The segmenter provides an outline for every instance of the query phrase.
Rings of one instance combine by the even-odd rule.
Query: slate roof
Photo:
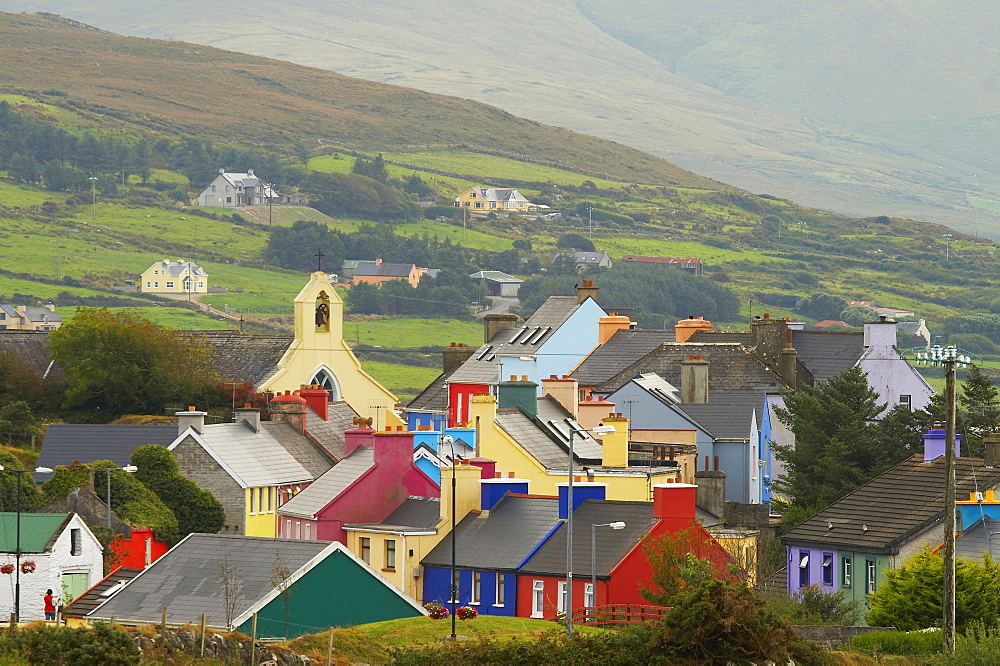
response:
[[[414,264],[390,263],[383,262],[378,264],[373,261],[360,261],[354,269],[353,276],[371,276],[401,278],[407,278],[415,267]]]
[[[1000,540],[991,536],[1000,532],[1000,520],[984,517],[958,535],[955,545],[956,556],[978,561],[982,559],[984,553],[988,552],[994,560],[1000,559]]]
[[[328,403],[328,421],[323,421],[307,403],[306,426],[307,433],[313,437],[335,457],[339,460],[344,457],[344,431],[353,428],[353,418],[359,416],[348,403],[341,401]]]
[[[198,265],[192,262],[186,261],[174,261],[166,260],[154,263],[150,268],[157,267],[171,276],[179,276],[184,273],[189,268],[191,275],[207,277],[207,273]]]
[[[517,408],[510,408],[497,410],[496,423],[542,465],[546,468],[553,469],[566,469],[568,456],[566,448],[558,444],[540,427]],[[575,460],[580,461],[580,451],[576,447],[576,437],[574,439]]]
[[[193,438],[231,473],[239,484],[244,487],[270,486],[311,480],[315,478],[272,434],[272,430],[265,426],[256,432],[245,422],[207,425],[200,434],[190,429],[169,446],[171,450],[185,438]]]
[[[544,396],[536,400],[537,412],[536,423],[546,430],[552,438],[561,444],[564,449],[568,449],[570,428],[573,427],[579,431],[583,430],[579,423],[572,419],[572,415],[556,400],[550,396]],[[574,452],[579,459],[601,460],[603,454],[603,449],[600,443],[587,432],[583,431],[573,437]]]
[[[279,508],[280,513],[308,518],[312,518],[351,484],[374,466],[374,451],[372,447],[360,446],[349,455],[316,479],[308,486]]]
[[[609,577],[611,571],[641,540],[659,522],[653,515],[651,502],[603,500],[604,501],[584,500],[573,514],[573,576],[588,577],[592,575],[591,561],[592,543],[596,543],[596,571],[598,577]],[[520,574],[566,575],[566,524],[562,524],[528,560],[521,568]],[[597,540],[592,540],[592,525],[609,523],[618,521],[625,522],[624,529],[597,528]]]
[[[700,355],[710,362],[708,374],[710,393],[715,391],[751,388],[770,391],[780,390],[785,387],[778,375],[766,367],[750,354],[743,345],[736,343],[668,343],[661,345],[637,361],[629,365],[609,379],[595,387],[595,392],[602,394],[614,392],[637,376],[644,373],[655,373],[673,385],[680,386],[680,362],[692,355]]]
[[[448,382],[450,378],[461,366],[454,367],[450,372],[440,374],[407,405],[407,409],[447,412],[448,408]]]
[[[454,533],[450,533],[420,562],[426,566],[448,567],[451,563],[451,540],[454,534],[456,541],[456,565],[461,568],[515,571],[536,546],[558,523],[558,498],[513,494],[507,494],[487,513],[470,513],[458,524]]]
[[[238,381],[260,386],[275,372],[277,365],[294,340],[294,336],[270,336],[250,335],[237,331],[206,331],[196,333],[213,347],[213,368],[227,381]]]
[[[675,333],[673,329],[661,330],[623,329],[617,331],[607,342],[597,348],[589,355],[571,372],[569,376],[576,378],[581,386],[597,386],[611,378],[625,367],[641,358],[662,344],[675,341]]]
[[[63,608],[62,615],[72,617],[83,617],[90,613],[121,589],[123,585],[137,576],[144,569],[136,568],[121,567],[107,576],[82,595]]]
[[[127,465],[134,450],[142,445],[154,444],[166,447],[174,441],[178,434],[177,426],[172,424],[160,425],[52,424],[47,429],[37,463],[38,466],[53,468],[60,465],[71,465],[76,461],[87,463],[99,460],[110,460],[119,466]],[[43,482],[51,478],[52,473],[35,473],[35,482]]]
[[[25,316],[28,321],[37,322],[61,322],[62,320],[60,316],[55,312],[43,307],[27,307],[25,310]]]
[[[797,353],[798,360],[805,365],[817,381],[822,381],[856,365],[864,353],[864,334],[859,332],[811,331],[792,331],[792,343]]]
[[[72,518],[73,513],[30,513],[20,512],[20,542],[22,555],[26,553],[43,553],[50,549],[55,540]],[[0,553],[15,553],[17,546],[17,531],[16,527],[18,516],[17,512],[0,512]]]
[[[345,525],[345,527],[363,529],[367,528],[405,532],[420,532],[435,531],[440,521],[440,498],[435,498],[411,496],[380,523],[374,524],[355,524]]]
[[[88,616],[94,618],[108,618],[115,616],[123,620],[155,623],[161,620],[162,607],[167,606],[167,623],[200,624],[202,612],[207,614],[207,625],[215,627],[226,626],[224,598],[219,580],[221,562],[242,578],[242,585],[236,603],[235,616],[240,616],[275,589],[270,580],[275,559],[279,554],[289,570],[294,573],[331,546],[330,542],[195,533],[189,536],[133,579],[130,583]]]
[[[753,390],[745,391],[717,391],[709,393],[709,402],[703,404],[679,403],[675,406],[693,419],[714,437],[724,439],[747,439],[750,435],[751,418],[756,414],[758,427],[761,423],[765,392]]]
[[[60,368],[52,362],[48,346],[48,331],[0,330],[0,354],[7,354],[13,360],[22,365],[33,374],[38,377],[51,377],[60,379],[64,376]]]
[[[522,326],[499,331],[489,342],[483,345],[453,373],[447,382],[452,383],[496,384],[499,377],[498,355],[530,355],[535,353],[546,341],[579,307],[576,296],[551,296],[528,318]]]
[[[556,254],[555,256],[570,256],[577,264],[596,264],[607,258],[607,251],[594,252],[584,251],[578,251],[576,252],[561,252]]]
[[[944,456],[929,463],[924,463],[922,454],[915,454],[784,534],[783,541],[788,545],[813,545],[883,554],[895,554],[903,542],[944,519]],[[970,492],[1000,487],[1000,468],[987,469],[982,459],[961,457],[956,459],[956,497],[967,497]],[[831,522],[834,529],[827,529]]]
[[[324,453],[323,447],[317,445],[309,439],[302,436],[300,432],[288,422],[275,421],[260,423],[261,427],[277,441],[283,449],[307,471],[310,479],[318,477],[333,466],[336,461],[331,452]],[[324,423],[319,417],[315,416],[317,421]],[[311,425],[307,417],[307,428]]]
[[[521,283],[525,281],[500,271],[483,270],[472,274],[469,277],[476,280],[482,279],[502,283]]]

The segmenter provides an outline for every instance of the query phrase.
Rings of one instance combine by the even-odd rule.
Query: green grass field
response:
[[[343,325],[343,336],[348,342],[390,348],[409,348],[431,346],[445,346],[455,342],[478,347],[482,342],[483,333],[482,322],[475,320],[397,318],[395,319],[381,319],[358,322],[345,321]]]
[[[222,321],[185,308],[173,307],[144,307],[139,309],[141,314],[155,323],[170,329],[181,330],[227,330],[236,328],[235,323],[228,321]],[[71,321],[78,311],[77,307],[58,308],[58,313],[64,322]],[[126,308],[108,308],[112,311],[118,311]]]
[[[391,363],[379,361],[362,361],[363,368],[381,384],[395,394],[400,402],[404,404],[409,402],[435,379],[442,372],[440,367],[425,367]]]

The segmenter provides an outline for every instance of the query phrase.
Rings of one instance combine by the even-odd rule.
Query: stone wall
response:
[[[819,644],[827,649],[837,649],[846,644],[857,635],[873,632],[895,631],[894,627],[871,627],[828,625],[802,625],[793,627],[794,631],[801,637]]]
[[[245,490],[189,435],[172,450],[182,475],[191,480],[201,488],[210,491],[223,506],[226,515],[225,524],[220,533],[224,534],[229,533],[245,534]]]
[[[199,629],[181,628],[175,629],[169,628],[162,635],[158,630],[154,633],[132,628],[123,628],[135,637],[144,660],[173,662],[172,657],[181,653],[197,657],[201,655],[201,642]],[[249,664],[251,659],[251,641],[243,636],[239,638],[234,635],[223,635],[209,630],[205,635],[204,657],[216,659],[226,663]],[[257,643],[254,655],[254,664],[274,664],[284,666],[308,665],[314,663],[311,659],[276,646]]]

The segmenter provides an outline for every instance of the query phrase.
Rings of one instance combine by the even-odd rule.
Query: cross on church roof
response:
[[[322,271],[321,265],[322,259],[325,255],[320,248],[314,256],[318,257],[317,258],[317,271]]]

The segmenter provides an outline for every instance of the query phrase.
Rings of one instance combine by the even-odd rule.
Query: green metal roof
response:
[[[22,553],[44,553],[46,546],[66,520],[69,514],[61,513],[21,513],[20,537]],[[16,549],[17,537],[17,512],[0,512],[0,553],[14,553]]]

